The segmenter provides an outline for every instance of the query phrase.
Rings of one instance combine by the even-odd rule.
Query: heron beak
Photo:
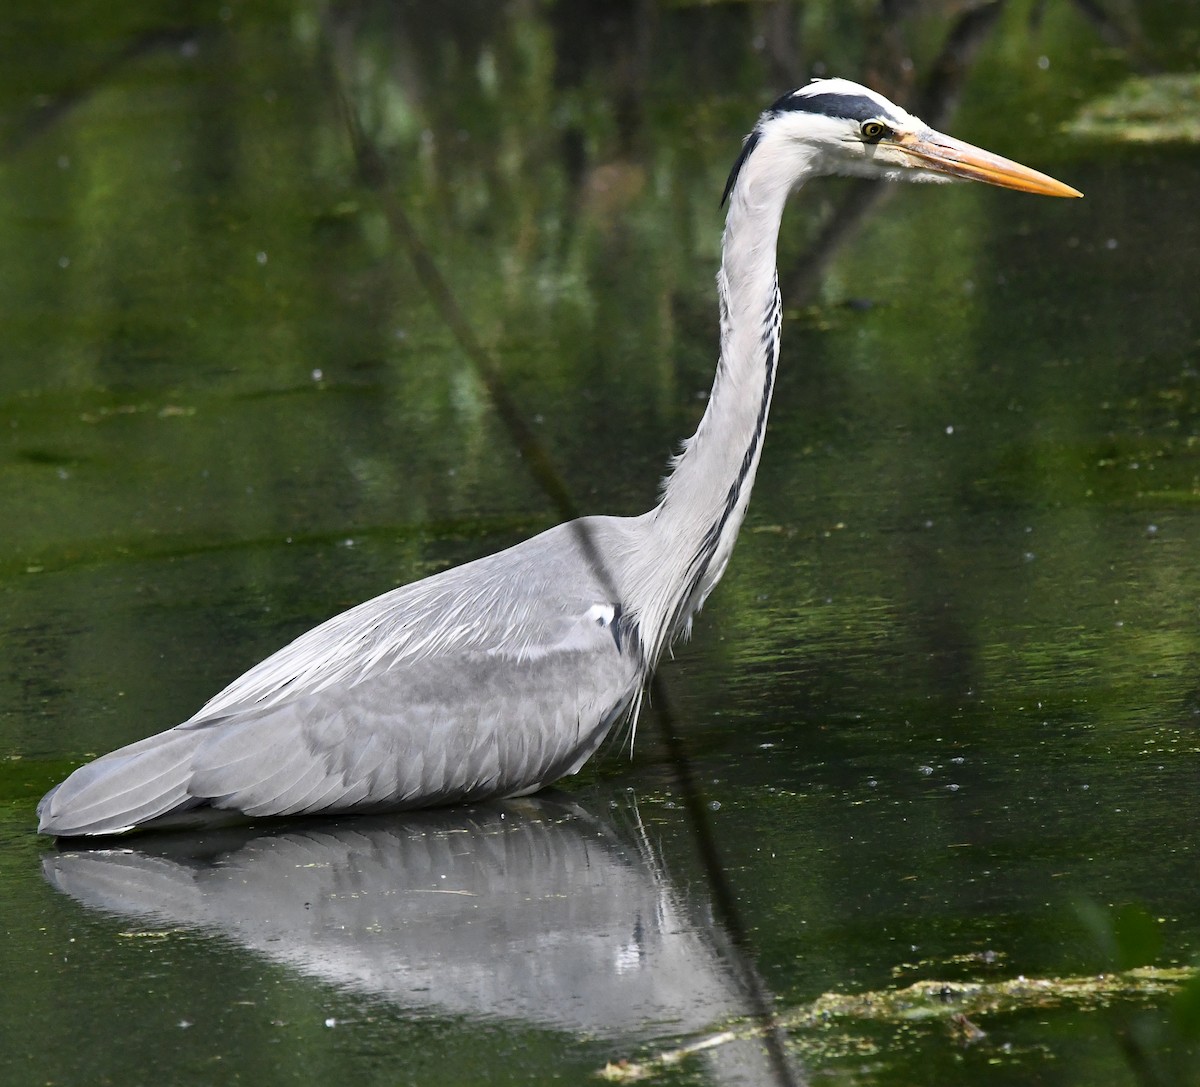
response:
[[[953,177],[982,182],[1033,194],[1060,197],[1083,197],[1081,192],[1040,172],[933,130],[927,130],[921,133],[899,133],[893,142],[912,167]]]

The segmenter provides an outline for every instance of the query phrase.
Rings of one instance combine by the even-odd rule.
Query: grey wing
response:
[[[182,729],[210,733],[197,752],[189,791],[215,807],[236,809],[251,815],[278,815],[362,807],[412,807],[527,793],[579,768],[632,700],[637,680],[609,642],[595,636],[572,647],[520,662],[473,652],[440,656],[381,674],[344,691],[328,690],[233,720],[188,724]]]
[[[388,807],[414,807],[530,792],[580,767],[634,700],[642,681],[642,665],[633,632],[622,635],[621,610],[581,554],[571,526],[562,526],[507,551],[383,595],[318,626],[239,678],[184,724],[83,766],[39,805],[43,832],[61,834],[112,834],[166,814],[203,804],[259,816]]]

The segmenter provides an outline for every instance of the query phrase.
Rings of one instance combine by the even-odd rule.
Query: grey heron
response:
[[[787,195],[811,177],[838,174],[913,181],[973,180],[1042,195],[1074,197],[1081,193],[1043,174],[932,130],[910,113],[860,84],[824,78],[786,94],[761,114],[733,166],[722,200],[728,204],[719,274],[720,354],[710,398],[698,428],[672,463],[657,506],[639,517],[593,516],[557,526],[508,549],[388,592],[318,625],[234,681],[182,724],[85,763],[41,800],[39,831],[60,836],[116,834],[201,807],[256,817],[423,807],[528,794],[580,769],[618,721],[635,721],[647,682],[666,647],[683,634],[723,574],[745,515],[760,458],[778,362],[782,311],[776,273],[776,245]]]

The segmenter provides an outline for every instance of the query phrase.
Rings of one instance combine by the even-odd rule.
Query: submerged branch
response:
[[[825,993],[809,1003],[778,1015],[778,1025],[785,1030],[810,1030],[827,1027],[838,1021],[873,1021],[899,1025],[919,1021],[944,1021],[954,1034],[974,1043],[985,1035],[970,1018],[1069,1005],[1080,1010],[1098,1010],[1118,1001],[1142,1000],[1174,995],[1184,984],[1200,976],[1200,967],[1141,967],[1122,972],[1059,978],[1018,978],[983,982],[920,981],[902,989],[854,993]],[[761,1037],[763,1027],[747,1022],[714,1032],[680,1046],[658,1052],[641,1061],[621,1060],[607,1064],[596,1075],[612,1082],[636,1082],[696,1054],[733,1042]]]

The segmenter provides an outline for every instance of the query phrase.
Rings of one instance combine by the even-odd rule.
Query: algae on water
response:
[[[1112,93],[1095,99],[1082,107],[1075,119],[1065,126],[1070,135],[1129,143],[1200,142],[1200,74],[1182,73],[1130,78]]]

